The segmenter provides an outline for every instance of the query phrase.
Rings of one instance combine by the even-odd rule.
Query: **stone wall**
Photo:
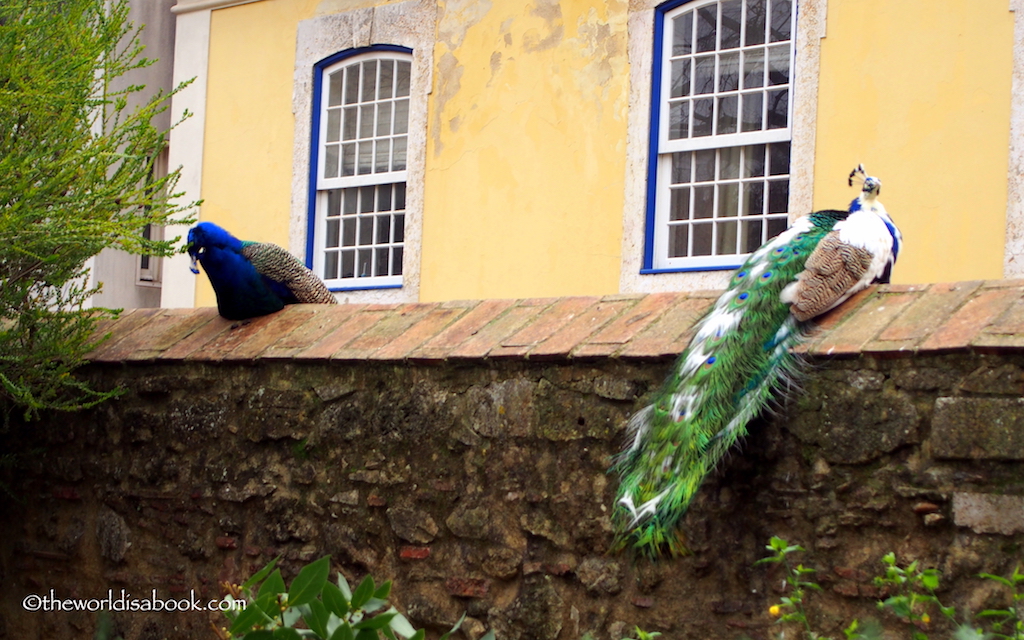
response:
[[[1005,594],[977,573],[1009,574],[1024,557],[1024,357],[1010,342],[1021,291],[976,285],[971,296],[949,290],[885,289],[860,298],[810,343],[806,376],[774,415],[752,422],[750,436],[705,484],[683,525],[692,555],[653,564],[608,550],[615,478],[606,473],[627,419],[661,383],[672,359],[661,353],[680,343],[701,306],[686,298],[488,302],[461,307],[334,308],[329,322],[301,307],[242,326],[217,319],[210,311],[128,313],[82,374],[104,388],[124,386],[122,397],[89,411],[12,428],[4,449],[30,453],[3,479],[10,488],[0,526],[0,638],[90,638],[97,624],[94,612],[25,612],[25,597],[100,598],[123,591],[137,597],[219,599],[222,581],[239,582],[279,554],[287,580],[306,562],[327,554],[348,578],[393,579],[395,603],[435,637],[468,611],[465,637],[474,639],[491,627],[502,640],[577,640],[588,630],[600,640],[625,638],[634,625],[673,638],[771,638],[778,630],[767,610],[784,594],[778,565],[755,565],[773,534],[807,547],[797,561],[814,568],[823,591],[809,596],[814,628],[836,639],[852,618],[878,617],[897,638],[910,636],[899,622],[875,609],[882,592],[871,583],[885,552],[943,571],[939,598],[962,611],[1004,606]],[[114,612],[114,629],[128,640],[211,638],[219,613]],[[933,612],[935,638],[950,636]],[[935,341],[935,348],[906,348],[913,341]],[[573,326],[585,327],[584,337],[569,338]],[[970,347],[972,339],[1004,343]]]

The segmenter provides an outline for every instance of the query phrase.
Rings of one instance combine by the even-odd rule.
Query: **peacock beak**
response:
[[[189,252],[190,256],[190,271],[195,274],[199,274],[200,272],[198,265],[198,261],[199,257],[197,251],[195,254],[190,248]]]

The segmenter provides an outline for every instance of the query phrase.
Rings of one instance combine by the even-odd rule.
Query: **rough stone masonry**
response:
[[[885,553],[943,571],[938,598],[962,612],[1007,606],[1009,593],[977,573],[1007,575],[1024,560],[1024,356],[1013,350],[937,350],[900,358],[861,353],[832,358],[812,352],[806,378],[774,415],[755,422],[744,444],[705,485],[684,526],[692,555],[652,565],[609,550],[614,478],[606,473],[628,417],[663,380],[671,357],[488,357],[385,360],[368,358],[227,357],[259,338],[267,349],[288,347],[260,332],[245,340],[231,336],[247,327],[220,326],[221,357],[160,358],[126,342],[149,325],[143,322],[116,336],[123,350],[117,358],[98,358],[83,374],[101,387],[124,386],[122,397],[86,412],[16,427],[7,437],[14,450],[30,452],[5,480],[11,490],[0,527],[0,638],[91,637],[98,624],[94,612],[25,612],[25,596],[53,591],[62,598],[92,598],[123,590],[139,596],[219,598],[223,581],[239,582],[279,554],[288,581],[304,563],[331,553],[334,569],[357,581],[366,574],[394,581],[394,603],[435,637],[467,612],[463,637],[476,638],[490,628],[503,640],[577,640],[588,631],[600,640],[629,637],[634,625],[673,638],[771,638],[779,630],[767,610],[785,594],[778,565],[755,565],[773,534],[807,548],[796,560],[817,570],[813,577],[824,589],[807,597],[814,629],[837,638],[852,618],[881,620],[893,638],[910,637],[906,625],[875,607],[885,593],[872,583]],[[114,612],[114,630],[129,639],[214,637],[209,627],[219,613]],[[191,330],[163,347],[177,348],[206,325],[182,313]],[[933,637],[948,637],[948,628],[933,614]],[[384,322],[418,310],[390,309]],[[464,341],[505,317],[498,314]]]

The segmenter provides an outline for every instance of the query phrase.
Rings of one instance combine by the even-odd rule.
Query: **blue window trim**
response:
[[[663,67],[663,50],[666,14],[691,0],[672,0],[655,7],[652,65],[651,107],[648,166],[643,263],[640,274],[649,274],[679,271],[691,271],[714,270],[705,268],[653,269],[653,257],[655,226],[655,213],[657,190],[657,171],[659,151],[661,82]]]
[[[313,86],[311,114],[310,153],[307,198],[307,213],[306,266],[312,270],[315,246],[314,237],[316,223],[316,203],[319,147],[318,147],[321,113],[322,85],[323,73],[325,69],[345,59],[367,53],[386,51],[412,55],[413,49],[398,45],[379,44],[370,46],[348,49],[329,56],[315,63],[313,69]],[[333,288],[330,291],[342,291],[401,288],[401,285],[387,285],[385,286],[376,286]]]

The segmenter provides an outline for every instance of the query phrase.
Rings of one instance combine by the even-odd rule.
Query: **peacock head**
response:
[[[236,250],[240,249],[242,243],[228,232],[215,224],[210,222],[201,222],[189,230],[186,248],[191,259],[190,270],[195,274],[199,274],[198,262],[209,248],[228,248]]]
[[[881,181],[875,177],[867,175],[862,163],[858,165],[850,174],[848,179],[848,183],[851,187],[857,181],[862,183],[862,191],[865,197],[872,198],[876,197],[880,194]]]

